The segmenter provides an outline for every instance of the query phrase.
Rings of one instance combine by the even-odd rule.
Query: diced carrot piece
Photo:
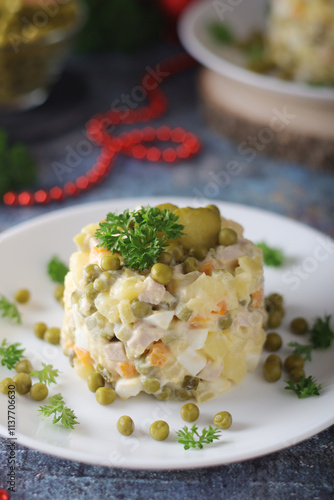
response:
[[[227,310],[227,308],[225,300],[221,300],[217,305],[217,310],[212,311],[213,314],[218,314],[222,316],[226,314]]]
[[[207,261],[207,262],[202,263],[199,269],[200,272],[204,272],[207,275],[211,276],[212,274],[213,267],[211,262]]]
[[[187,323],[194,325],[192,324],[204,323],[208,323],[210,320],[210,318],[206,317],[202,317],[198,315],[197,315],[187,321],[189,322]]]
[[[252,308],[260,307],[262,303],[263,299],[263,288],[260,289],[252,293],[252,304],[249,306]]]
[[[170,352],[168,348],[161,342],[157,342],[150,348],[149,353],[147,356],[147,359],[151,365],[161,367],[166,363],[170,355]]]
[[[74,345],[74,344],[68,337],[65,343],[65,347],[67,350],[71,349]]]
[[[79,359],[84,365],[88,366],[91,364],[93,364],[93,361],[88,351],[75,345],[74,346],[74,350],[76,354]]]
[[[137,375],[138,373],[133,363],[129,362],[119,362],[118,364],[117,362],[116,370],[122,378],[131,378]]]

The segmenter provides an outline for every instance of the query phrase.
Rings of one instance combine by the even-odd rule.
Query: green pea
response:
[[[30,373],[32,370],[32,366],[29,360],[25,359],[20,361],[15,365],[15,369],[17,373],[25,373],[30,374]]]
[[[181,417],[184,421],[191,422],[193,422],[197,420],[200,414],[199,409],[196,404],[191,403],[187,403],[181,407],[180,413]]]
[[[267,334],[266,339],[264,346],[264,349],[270,352],[274,352],[280,349],[282,345],[282,340],[281,336],[277,333],[275,332],[271,332]]]
[[[225,246],[233,245],[237,243],[238,238],[237,234],[233,229],[229,228],[224,228],[220,230],[218,237],[219,244]]]
[[[151,271],[151,275],[154,280],[163,285],[166,285],[171,281],[173,273],[173,269],[171,267],[161,263],[157,263],[152,266]]]
[[[265,362],[263,366],[263,374],[265,379],[269,382],[274,382],[280,379],[281,377],[281,367],[278,363],[272,362]]]
[[[47,329],[47,325],[46,324],[42,322],[37,322],[39,323],[35,323],[34,328],[34,333],[37,338],[42,339],[44,338],[44,335]]]
[[[292,354],[285,359],[284,365],[285,369],[289,372],[296,368],[301,368],[301,370],[304,366],[304,360],[300,355]]]
[[[8,396],[8,391],[11,390],[15,390],[15,386],[14,382],[12,378],[7,377],[0,382],[0,392],[7,396]]]
[[[104,271],[111,271],[120,269],[121,265],[121,264],[119,256],[115,255],[106,255],[104,256],[103,256],[100,262],[101,269]]]
[[[187,257],[183,263],[183,271],[186,275],[187,274],[191,272],[196,271],[199,269],[200,265],[199,261],[196,258],[192,257]]]
[[[301,377],[305,377],[305,372],[303,368],[297,367],[289,371],[289,375],[290,379],[296,381],[294,382],[298,382],[299,381]]]
[[[58,345],[60,342],[60,329],[56,327],[52,327],[47,329],[44,335],[44,340],[51,344],[56,345]]]
[[[100,387],[96,390],[95,394],[96,400],[99,404],[104,405],[108,405],[114,402],[116,398],[116,393],[113,388],[107,387]]]
[[[157,394],[154,396],[159,400],[163,400],[163,401],[171,399],[173,396],[173,392],[172,388],[168,385],[166,385],[162,387],[161,391]]]
[[[179,304],[176,308],[175,313],[176,317],[182,321],[187,322],[190,318],[193,312],[192,310],[191,310],[183,304]]]
[[[92,282],[100,275],[101,271],[100,267],[98,265],[94,264],[89,264],[85,266],[83,274],[84,278],[87,282]]]
[[[143,385],[144,391],[149,394],[152,394],[156,392],[160,389],[160,382],[156,379],[152,377],[149,377],[145,379]]]
[[[98,292],[96,290],[94,286],[94,282],[89,282],[84,288],[84,294],[88,301],[93,301],[96,297]]]
[[[270,363],[277,364],[281,369],[282,365],[282,361],[280,357],[276,354],[271,354],[266,358],[265,363]]]
[[[143,318],[147,316],[152,313],[152,308],[151,304],[142,301],[136,300],[134,300],[131,304],[131,310],[135,317],[138,318]]]
[[[64,285],[60,284],[58,285],[57,285],[54,291],[54,296],[57,301],[61,301],[62,298],[63,300],[64,292]]]
[[[88,387],[91,392],[96,392],[97,388],[104,387],[105,383],[105,382],[101,374],[95,371],[93,371],[88,375],[87,379],[87,383]]]
[[[298,335],[302,335],[306,333],[309,329],[309,327],[308,323],[305,318],[300,317],[298,317],[293,319],[290,323],[290,328],[293,333]]]
[[[184,251],[182,246],[177,244],[171,244],[166,248],[166,252],[172,255],[176,263],[181,262],[183,262],[182,261],[184,257]]]
[[[186,375],[183,380],[182,386],[184,389],[191,390],[196,390],[198,386],[199,382],[199,378],[188,375]]]
[[[280,326],[282,322],[282,315],[280,311],[276,310],[275,310],[268,314],[267,326],[270,328],[276,328]]]
[[[267,297],[269,301],[271,301],[274,305],[275,306],[282,306],[283,304],[283,300],[284,300],[282,295],[277,293],[272,293]]]
[[[46,385],[44,383],[38,382],[31,386],[30,391],[31,398],[38,401],[44,400],[48,395],[48,389]]]
[[[28,302],[30,298],[30,291],[26,289],[21,289],[16,292],[14,297],[17,303],[24,304]]]
[[[13,380],[15,384],[17,393],[21,395],[27,394],[29,392],[32,385],[31,377],[26,373],[19,373],[15,376],[14,376]]]
[[[172,254],[166,252],[162,252],[159,256],[158,258],[158,262],[161,263],[168,265],[170,265],[172,262]]]
[[[211,205],[207,205],[205,208],[209,209],[214,212],[220,217],[220,212],[219,208],[215,205],[213,204],[209,204]]]
[[[100,277],[101,278],[97,278],[94,282],[93,287],[96,292],[102,292],[108,290],[109,286],[109,284],[107,281]],[[92,291],[88,293],[92,296],[95,294]]]
[[[189,250],[189,255],[201,261],[202,260],[205,258],[208,252],[208,249],[204,247],[194,247]]]
[[[233,321],[233,320],[229,312],[228,311],[225,315],[218,318],[218,328],[222,330],[227,330],[232,325]]]
[[[232,423],[232,415],[227,411],[223,411],[216,414],[213,419],[213,422],[215,426],[221,429],[227,429],[231,427]]]
[[[159,420],[154,422],[153,422],[150,427],[150,434],[153,439],[160,441],[164,440],[168,437],[169,433],[169,426],[166,421]]]
[[[130,416],[122,416],[118,419],[116,427],[120,434],[121,434],[125,436],[128,436],[132,434],[134,430],[134,423]]]

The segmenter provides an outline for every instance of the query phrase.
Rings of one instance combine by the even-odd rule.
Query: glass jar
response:
[[[50,88],[59,78],[75,37],[85,22],[85,11],[81,0],[1,0],[0,9],[0,108],[25,109],[41,104],[47,99]]]

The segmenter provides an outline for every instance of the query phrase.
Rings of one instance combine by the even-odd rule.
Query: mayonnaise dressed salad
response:
[[[263,259],[261,249],[243,237],[243,228],[238,224],[221,216],[215,205],[204,208],[179,208],[170,204],[157,207],[167,216],[172,212],[183,228],[183,234],[175,240],[169,239],[153,265],[141,270],[128,266],[130,257],[107,249],[96,235],[101,224],[91,224],[83,228],[81,233],[74,238],[78,250],[70,257],[70,270],[66,277],[64,298],[65,318],[60,339],[65,353],[69,356],[78,374],[85,379],[93,371],[99,372],[120,398],[126,399],[143,391],[161,400],[185,400],[193,398],[200,402],[213,398],[241,382],[246,373],[257,366],[265,339],[263,324],[266,316],[263,297]],[[127,225],[130,232],[135,230],[135,221]],[[119,229],[122,240],[126,233]],[[163,239],[163,233],[155,235]]]

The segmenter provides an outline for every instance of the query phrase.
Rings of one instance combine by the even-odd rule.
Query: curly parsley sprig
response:
[[[43,369],[38,371],[32,371],[29,376],[37,376],[40,382],[43,383],[50,385],[53,383],[56,384],[56,378],[59,374],[59,370],[53,368],[53,365],[48,365],[44,363],[42,363],[43,367]]]
[[[44,419],[53,415],[53,419],[52,423],[55,424],[59,422],[66,428],[69,429],[69,428],[74,429],[74,425],[79,424],[76,416],[72,410],[66,406],[62,396],[59,392],[58,394],[49,398],[49,405],[40,406],[39,412],[43,415],[43,419]]]
[[[316,318],[315,322],[310,330],[310,338],[312,346],[316,349],[321,348],[325,349],[331,346],[332,342],[334,339],[334,332],[330,326],[331,315],[327,315],[323,320],[321,317]]]
[[[288,343],[288,346],[294,348],[293,354],[295,354],[301,356],[306,361],[311,361],[311,355],[313,347],[312,345],[302,345],[296,342],[292,342]]]
[[[294,380],[288,381],[284,381],[288,384],[284,389],[293,391],[298,397],[299,399],[306,398],[312,396],[320,396],[321,384],[317,384],[317,382],[314,377],[310,376],[307,377],[301,376],[298,382],[292,381]]]
[[[167,245],[167,240],[181,238],[184,227],[178,223],[178,216],[168,210],[147,206],[131,212],[127,210],[120,214],[113,212],[108,213],[105,221],[100,223],[99,228],[95,234],[99,241],[98,247],[102,247],[121,255],[124,261],[124,265],[133,269],[142,270],[148,268],[157,262],[158,257]]]
[[[7,317],[18,324],[21,324],[21,316],[15,304],[9,301],[4,295],[0,295],[0,311],[2,311],[2,316],[3,318]]]
[[[178,437],[177,441],[184,445],[184,449],[187,450],[191,448],[197,448],[202,449],[204,444],[208,444],[213,442],[213,440],[218,440],[221,433],[221,429],[209,427],[203,429],[201,434],[198,433],[198,427],[194,423],[190,429],[186,425],[180,430],[176,432]]]
[[[13,369],[18,362],[23,358],[23,353],[25,349],[18,349],[22,345],[19,343],[8,344],[7,339],[4,339],[0,347],[0,351],[1,365],[3,366],[7,366],[8,369]]]

